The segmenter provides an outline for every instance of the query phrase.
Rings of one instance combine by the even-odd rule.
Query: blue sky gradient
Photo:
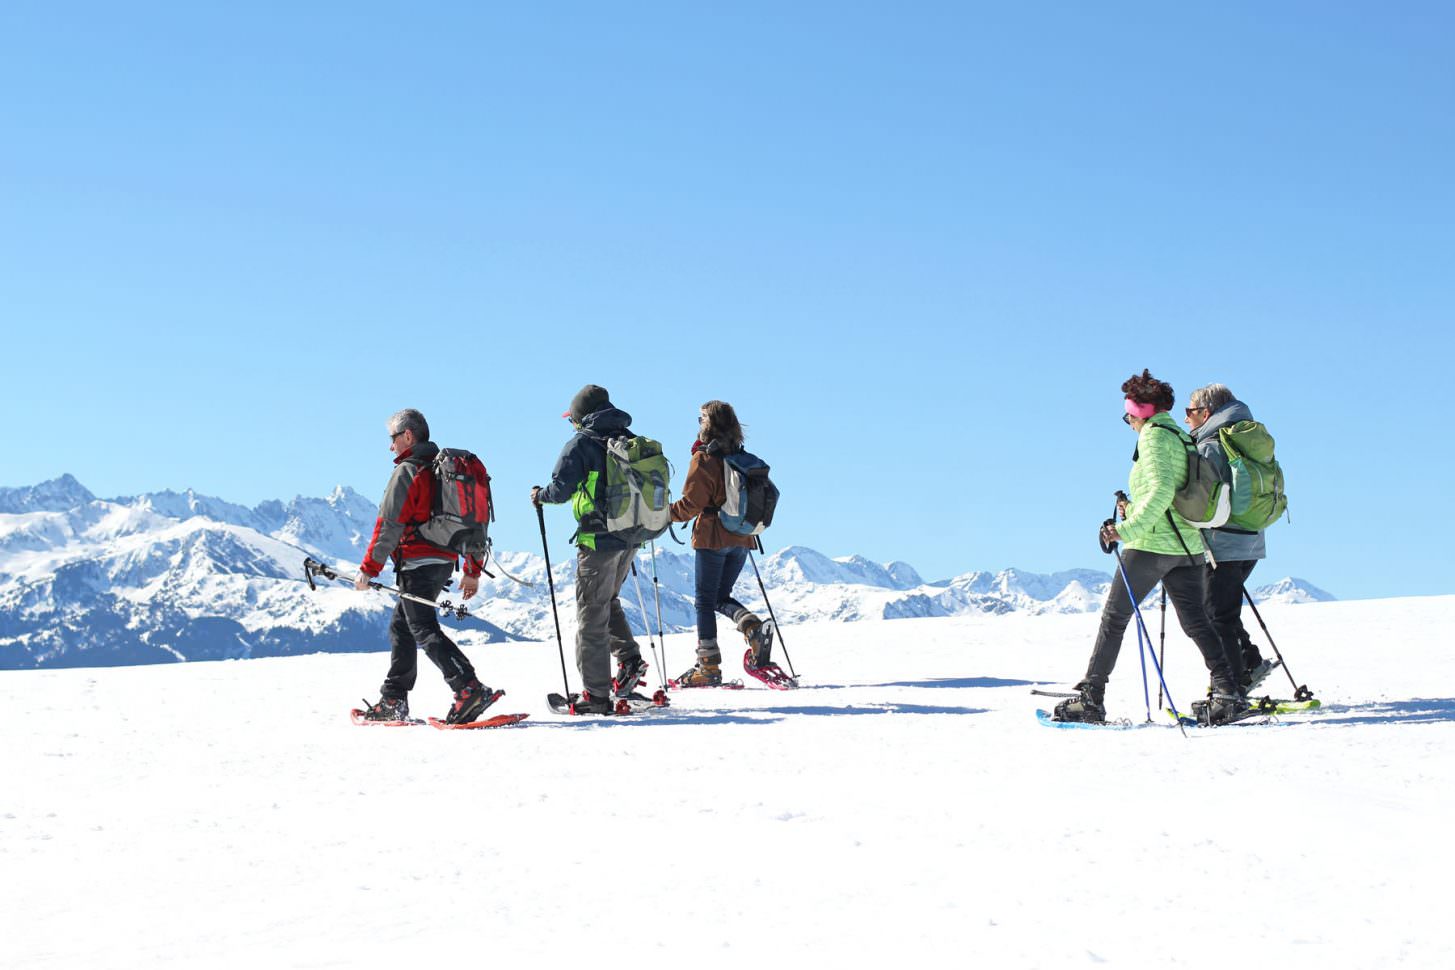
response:
[[[422,408],[442,443],[479,450],[497,480],[502,546],[539,548],[527,488],[545,478],[569,430],[558,414],[581,383],[600,382],[684,468],[700,402],[732,400],[785,494],[769,543],[909,561],[930,579],[978,568],[1108,567],[1094,536],[1128,470],[1133,437],[1120,421],[1120,382],[1145,366],[1186,394],[1212,380],[1229,384],[1276,434],[1293,502],[1255,579],[1299,574],[1343,597],[1455,592],[1448,496],[1454,467],[1441,435],[1455,320],[1455,14],[1447,4],[735,4],[708,11],[682,4],[13,4],[0,17],[0,297],[12,439],[0,460],[0,485],[28,484],[69,471],[102,496],[185,486],[245,504],[348,484],[375,496],[390,471],[383,420],[400,406]],[[561,556],[570,514],[555,509],[548,519]]]

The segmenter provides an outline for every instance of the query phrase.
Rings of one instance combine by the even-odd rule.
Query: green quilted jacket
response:
[[[1185,521],[1172,505],[1175,492],[1187,483],[1187,452],[1184,435],[1156,429],[1152,425],[1161,425],[1180,432],[1173,418],[1165,411],[1150,418],[1140,431],[1128,488],[1131,501],[1125,519],[1118,524],[1117,529],[1127,548],[1146,552],[1184,556],[1189,552],[1201,563],[1204,544],[1199,532]],[[1177,528],[1176,534],[1168,520],[1169,510]]]

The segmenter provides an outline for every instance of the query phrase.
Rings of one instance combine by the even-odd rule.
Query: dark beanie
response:
[[[569,410],[563,415],[579,423],[587,416],[611,405],[608,392],[605,388],[592,384],[587,384],[572,399]]]

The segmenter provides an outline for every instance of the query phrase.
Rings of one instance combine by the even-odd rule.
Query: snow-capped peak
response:
[[[30,512],[65,512],[95,500],[95,496],[70,474],[66,473],[59,477],[36,485],[14,488],[0,487],[0,513],[19,514]]]
[[[1273,583],[1261,586],[1253,591],[1255,601],[1260,602],[1291,604],[1333,601],[1336,597],[1306,581],[1295,577],[1285,577]]]

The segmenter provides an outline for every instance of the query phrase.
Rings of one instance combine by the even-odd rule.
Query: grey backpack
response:
[[[1187,449],[1187,483],[1175,493],[1173,507],[1193,528],[1204,529],[1217,528],[1227,523],[1231,513],[1231,488],[1219,476],[1215,468],[1197,449],[1191,437],[1177,429],[1158,424],[1152,426],[1177,435]]]

